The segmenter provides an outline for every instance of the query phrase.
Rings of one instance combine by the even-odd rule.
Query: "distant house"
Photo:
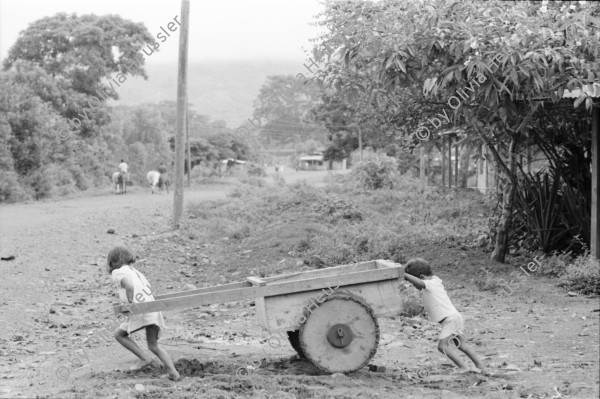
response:
[[[314,153],[298,157],[298,164],[297,166],[299,170],[326,170],[326,165],[324,161],[324,155],[321,153]]]
[[[496,189],[497,179],[496,163],[490,150],[484,145],[478,146],[477,176],[471,176],[468,181],[468,187],[479,191],[482,193],[487,193]],[[541,150],[536,146],[530,146],[521,153],[517,153],[518,161],[523,166],[525,173],[535,173],[549,166],[549,162]]]
[[[236,159],[231,158],[227,159],[224,159],[220,162],[229,166],[238,165],[242,165],[246,164],[247,161],[238,160]]]

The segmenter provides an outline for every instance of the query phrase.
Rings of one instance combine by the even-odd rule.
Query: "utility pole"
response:
[[[598,187],[600,183],[600,107],[592,107],[592,143],[591,147],[592,159],[592,194],[591,203],[592,207],[591,212],[591,255],[596,258],[597,261],[600,262],[600,234],[598,231],[598,222],[600,218],[600,202],[598,199]]]
[[[189,112],[187,98],[187,94],[186,96],[186,135],[187,165],[187,172],[188,170],[187,179],[187,186],[191,188],[191,152],[190,148],[189,127]]]
[[[179,42],[178,74],[177,97],[177,112],[175,142],[175,178],[174,209],[173,224],[175,229],[179,228],[181,218],[183,213],[184,157],[184,133],[187,98],[187,62],[188,44],[189,16],[190,0],[182,0],[181,5],[181,28]]]

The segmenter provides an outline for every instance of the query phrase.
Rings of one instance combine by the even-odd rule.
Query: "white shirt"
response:
[[[144,276],[134,268],[128,265],[124,265],[119,268],[112,271],[111,276],[113,281],[118,287],[119,297],[122,303],[128,303],[125,288],[121,287],[121,280],[126,277],[130,278],[134,286],[133,299],[133,304],[154,301],[150,285]],[[163,317],[161,312],[154,312],[150,313],[145,313],[128,316],[126,320],[118,327],[126,331],[130,334],[143,328],[150,325],[155,325],[159,326],[159,337],[162,336],[163,330],[166,328]],[[129,309],[133,309],[132,305]]]
[[[145,277],[138,271],[134,268],[128,265],[124,265],[117,269],[113,270],[111,274],[113,282],[118,286],[118,291],[121,302],[125,303],[129,303],[126,294],[126,290],[121,285],[121,280],[126,277],[130,278],[134,286],[133,299],[133,303],[141,303],[154,300],[150,285]]]
[[[458,313],[458,312],[451,302],[447,294],[440,278],[436,276],[432,276],[432,278],[428,280],[422,280],[426,288],[420,291],[424,306],[428,314],[430,321],[439,322],[446,317],[454,313]]]
[[[128,171],[128,166],[125,162],[121,162],[123,163],[120,163],[118,167],[121,172],[127,173]]]

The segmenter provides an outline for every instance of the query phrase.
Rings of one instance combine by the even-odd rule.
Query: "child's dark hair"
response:
[[[116,247],[109,252],[107,259],[108,270],[109,274],[114,270],[119,268],[124,265],[128,265],[135,262],[135,257],[130,250],[124,247]]]
[[[405,273],[418,277],[422,275],[428,276],[432,276],[433,272],[432,272],[430,264],[425,260],[421,258],[411,258],[406,264],[404,270]]]

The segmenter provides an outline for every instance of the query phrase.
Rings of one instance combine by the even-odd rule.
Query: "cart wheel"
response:
[[[361,298],[355,295],[335,294],[326,298],[316,307],[311,308],[307,307],[304,313],[305,322],[301,325],[299,333],[300,346],[307,359],[311,361],[320,370],[330,373],[346,373],[356,371],[367,365],[376,352],[379,340],[379,328],[377,320],[370,306]]]
[[[291,345],[295,351],[296,351],[300,358],[305,359],[306,357],[300,345],[299,336],[299,330],[294,330],[296,331],[287,331],[288,339]]]

